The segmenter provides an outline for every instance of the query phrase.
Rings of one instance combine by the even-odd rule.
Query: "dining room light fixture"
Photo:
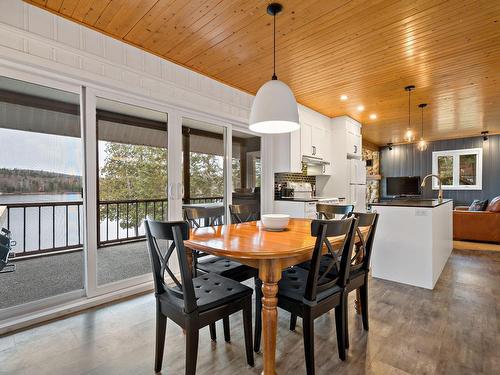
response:
[[[273,72],[272,79],[261,86],[256,95],[253,102],[250,114],[249,123],[249,129],[258,133],[272,134],[287,133],[300,129],[297,103],[293,93],[289,87],[283,82],[277,79],[276,72],[276,15],[282,11],[283,7],[280,3],[270,3],[267,8],[267,13],[273,17]]]
[[[404,138],[407,142],[411,142],[415,139],[414,133],[411,127],[411,92],[415,89],[415,85],[409,85],[404,88],[408,93],[408,125]]]
[[[424,124],[423,126],[424,120],[424,109],[427,105],[426,103],[422,103],[417,106],[420,108],[421,108],[421,137],[417,145],[417,149],[422,152],[426,150],[427,150],[428,145],[424,138]]]

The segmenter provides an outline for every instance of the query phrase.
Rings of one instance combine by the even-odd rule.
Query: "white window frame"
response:
[[[472,148],[470,149],[453,150],[443,151],[437,151],[432,153],[432,173],[438,175],[438,157],[445,156],[453,156],[453,185],[443,185],[442,190],[482,190],[482,158],[483,152],[482,148]],[[470,154],[476,155],[476,185],[459,185],[460,167],[460,156],[465,155],[472,155]],[[433,178],[432,189],[438,191],[439,187],[437,180]]]

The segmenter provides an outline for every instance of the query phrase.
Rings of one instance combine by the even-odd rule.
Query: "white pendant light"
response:
[[[300,128],[297,103],[291,89],[283,82],[277,79],[275,71],[275,62],[276,50],[275,45],[276,31],[276,15],[282,11],[282,5],[278,3],[272,3],[267,8],[268,13],[274,17],[273,44],[274,67],[272,79],[264,84],[258,91],[254,99],[251,110],[249,121],[249,126],[250,130],[260,133],[275,134],[292,132]]]
[[[404,138],[407,142],[411,142],[413,141],[415,137],[412,129],[411,128],[411,91],[415,90],[415,85],[410,85],[405,87],[405,91],[409,92],[408,93],[408,127],[405,134]]]
[[[422,152],[426,150],[427,150],[428,145],[424,138],[423,116],[424,109],[427,105],[426,103],[421,103],[423,104],[419,104],[419,108],[421,108],[421,138],[417,145],[417,149]]]

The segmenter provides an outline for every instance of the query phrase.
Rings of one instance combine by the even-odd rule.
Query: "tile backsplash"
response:
[[[287,183],[288,182],[306,182],[311,183],[313,187],[313,191],[315,191],[316,183],[316,176],[307,176],[303,174],[299,173],[275,173],[274,186],[274,190],[275,198],[279,198],[279,186]]]

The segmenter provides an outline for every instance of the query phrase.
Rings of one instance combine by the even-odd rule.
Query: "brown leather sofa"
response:
[[[500,195],[490,202],[485,211],[468,211],[468,207],[456,207],[453,213],[453,238],[456,240],[460,240],[486,242],[500,243]]]

